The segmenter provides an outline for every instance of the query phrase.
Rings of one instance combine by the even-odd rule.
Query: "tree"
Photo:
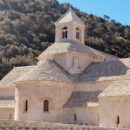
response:
[[[110,21],[110,17],[106,15],[104,15],[104,19],[108,21]]]

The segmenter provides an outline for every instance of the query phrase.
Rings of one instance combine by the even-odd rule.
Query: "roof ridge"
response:
[[[55,65],[57,65],[57,67],[58,67],[64,72],[69,75],[70,75],[67,71],[54,60],[52,60],[54,64],[55,62]]]
[[[71,53],[75,52],[77,53],[88,54],[96,57],[103,58],[103,59],[106,58],[110,60],[111,59],[118,59],[118,57],[113,56],[104,52],[100,51],[96,49],[94,49],[84,44],[81,44],[74,41],[69,41],[67,42],[61,42],[63,43],[59,42],[56,42],[50,46],[37,57],[40,59],[42,59],[42,55],[43,56],[55,55],[63,53],[68,53],[72,52]]]
[[[55,23],[55,24],[59,22],[70,10],[69,10],[65,12]]]
[[[58,67],[67,75],[77,79],[78,82],[79,80],[79,76],[83,73],[79,74],[81,73],[77,74],[71,74],[67,71],[60,65],[54,60],[53,61],[57,66]]]
[[[62,18],[63,20],[65,16],[66,17],[69,13],[71,13],[71,17],[70,18],[69,16],[70,20],[66,19],[69,21],[75,21],[83,25],[84,25],[84,24],[81,19],[77,16],[73,10],[69,8],[67,12],[58,19],[55,23],[56,24],[58,24],[61,20],[62,22]]]

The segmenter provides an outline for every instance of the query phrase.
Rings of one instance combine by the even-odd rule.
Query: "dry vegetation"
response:
[[[109,128],[104,129],[106,128],[104,128],[93,126],[78,125],[68,124],[52,123],[50,123],[36,122],[32,122],[18,121],[6,120],[4,121],[0,121],[0,130],[7,130],[5,129],[10,130],[31,130],[29,129],[34,130],[129,130],[127,129],[123,129]]]
[[[55,0],[0,0],[0,78],[1,78],[12,69],[14,65],[16,66],[31,65],[37,63],[37,56],[49,46],[54,42],[54,30],[55,32],[54,23],[63,13],[65,13],[70,5],[68,4],[60,4]],[[116,56],[125,58],[126,57],[130,57],[130,26],[124,26],[112,20],[106,15],[104,15],[104,18],[98,17],[91,14],[82,13],[78,9],[73,8],[77,14],[84,22],[86,26],[85,27],[86,32],[85,33],[85,41],[86,45],[88,45],[92,47],[108,53]]]

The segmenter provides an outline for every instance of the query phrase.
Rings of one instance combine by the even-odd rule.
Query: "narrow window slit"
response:
[[[28,100],[26,100],[25,103],[25,112],[29,111],[28,110]]]

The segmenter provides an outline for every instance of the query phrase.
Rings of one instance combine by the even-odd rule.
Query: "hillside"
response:
[[[61,4],[54,0],[0,0],[0,79],[13,68],[14,65],[17,66],[29,65],[36,64],[38,55],[54,42],[54,32],[55,30],[54,23],[59,17],[65,13],[70,6],[69,4]],[[88,45],[92,47],[108,53],[123,58],[130,57],[130,26],[124,26],[119,23],[115,22],[114,20],[110,20],[106,15],[105,19],[89,14],[84,13],[75,8],[73,9],[77,14],[84,22],[86,26],[85,27],[85,41],[86,45]]]

